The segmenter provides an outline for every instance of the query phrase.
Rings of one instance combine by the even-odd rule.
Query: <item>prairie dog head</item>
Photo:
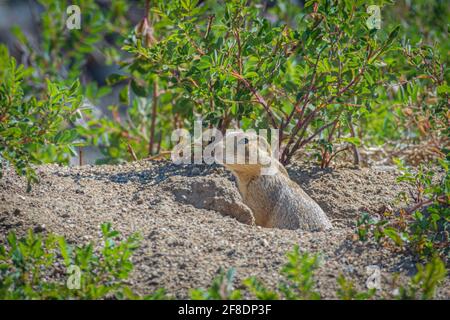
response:
[[[223,140],[218,145],[216,150],[223,151],[216,154],[216,160],[224,165],[228,169],[238,175],[245,174],[257,175],[266,174],[275,174],[274,170],[278,170],[278,161],[272,157],[271,147],[265,138],[253,132],[234,131],[232,132],[227,132]]]

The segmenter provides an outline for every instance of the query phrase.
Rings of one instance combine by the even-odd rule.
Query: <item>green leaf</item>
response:
[[[130,89],[130,85],[127,85],[123,87],[119,93],[119,99],[120,103],[121,103],[128,106],[130,103],[130,95],[129,91]]]
[[[386,227],[384,230],[385,235],[389,237],[390,239],[394,241],[395,244],[399,246],[403,245],[403,241],[402,238],[397,230],[391,227]]]
[[[75,129],[71,129],[67,130],[61,131],[57,133],[54,139],[54,143],[57,144],[66,144],[70,143],[76,139],[77,139],[78,135],[77,130]]]
[[[444,84],[437,87],[437,92],[439,95],[443,95],[448,94],[450,93],[450,86],[446,85],[448,84]]]
[[[147,91],[145,87],[140,85],[133,79],[131,82],[131,88],[134,93],[138,96],[142,97],[146,97],[148,95]]]
[[[398,35],[400,30],[400,26],[397,26],[391,31],[388,37],[388,38],[385,43],[385,47],[391,45],[395,39],[396,39]]]
[[[258,77],[258,73],[253,71],[251,71],[246,73],[245,72],[244,78],[250,79],[252,78],[256,78]]]
[[[201,58],[196,65],[197,68],[201,70],[209,69],[210,68],[212,64],[211,59],[209,56],[202,56]]]
[[[119,74],[110,74],[106,79],[106,83],[109,85],[113,85],[126,80],[128,79],[128,76]]]
[[[58,242],[62,257],[67,268],[71,263],[71,259],[69,254],[70,250],[68,246],[64,237],[58,237]]]
[[[361,140],[357,137],[344,137],[339,140],[350,143],[356,146],[361,146]]]

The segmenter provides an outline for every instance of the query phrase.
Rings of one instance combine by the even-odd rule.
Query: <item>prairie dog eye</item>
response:
[[[238,144],[244,145],[249,144],[249,139],[247,138],[242,138],[244,139],[240,139],[238,140]]]

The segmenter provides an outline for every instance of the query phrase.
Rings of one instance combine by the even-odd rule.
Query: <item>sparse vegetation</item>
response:
[[[96,146],[103,155],[97,163],[115,163],[145,158],[171,148],[170,134],[177,127],[192,130],[194,118],[201,115],[205,127],[214,126],[223,131],[234,126],[246,129],[280,128],[281,161],[287,164],[300,149],[308,149],[322,167],[328,167],[340,156],[349,154],[357,165],[362,161],[359,149],[383,144],[398,145],[391,153],[406,157],[408,151],[399,152],[400,145],[421,145],[408,160],[416,163],[422,159],[443,158],[448,141],[448,70],[445,47],[447,35],[439,21],[448,15],[449,8],[440,1],[407,3],[380,0],[376,3],[381,9],[382,28],[377,30],[364,1],[305,1],[304,6],[294,6],[280,0],[272,6],[239,0],[222,2],[173,1],[143,1],[141,18],[134,29],[125,15],[130,6],[126,1],[115,1],[104,7],[93,0],[83,1],[83,22],[86,27],[79,30],[66,30],[62,19],[53,18],[64,15],[64,3],[53,0],[40,0],[40,4],[45,10],[37,23],[40,33],[38,47],[33,46],[27,36],[17,26],[12,29],[25,59],[25,97],[44,91],[41,78],[69,86],[78,79],[81,83],[80,91],[85,99],[83,107],[78,109],[84,120],[75,124],[67,124],[87,146]],[[88,77],[87,57],[96,60],[98,53],[104,55],[107,65],[120,65],[121,71],[108,76],[102,85]],[[107,108],[108,117],[99,117],[96,107],[102,97],[111,93],[111,89],[117,92]],[[406,7],[421,19],[415,19],[399,9]],[[427,29],[426,39],[421,39],[418,33]],[[45,162],[55,161],[54,156],[42,157]],[[400,28],[396,13],[407,28]],[[62,157],[70,157],[70,150],[65,150]]]
[[[366,243],[373,240],[379,245],[410,256],[421,264],[407,286],[400,286],[397,293],[387,298],[412,299],[431,299],[448,270],[450,254],[450,88],[448,22],[450,3],[440,0],[378,0],[369,2],[380,9],[380,22],[364,0],[288,0],[262,1],[236,0],[218,1],[204,0],[81,1],[82,29],[69,31],[65,24],[69,2],[58,0],[30,0],[34,35],[21,27],[11,25],[5,45],[0,42],[0,179],[10,168],[27,179],[28,191],[39,181],[35,166],[49,162],[67,165],[76,158],[82,164],[85,150],[102,156],[95,156],[95,164],[116,164],[162,156],[173,147],[171,132],[180,128],[192,131],[195,119],[202,118],[204,129],[214,127],[224,132],[228,129],[279,129],[280,162],[287,165],[297,157],[314,163],[323,170],[341,164],[359,167],[372,164],[395,165],[401,173],[396,183],[407,185],[414,192],[398,195],[401,209],[384,208],[377,216],[365,209],[356,223],[354,240]],[[102,227],[104,245],[99,249],[93,244],[72,246],[62,237],[49,234],[46,238],[32,232],[19,240],[13,229],[0,248],[0,299],[151,299],[168,298],[162,290],[145,297],[133,292],[126,283],[133,267],[131,256],[138,247],[137,235],[119,242],[120,235],[105,223]],[[320,264],[319,256],[301,252],[296,248],[287,257],[286,265],[280,271],[284,281],[275,288],[269,288],[255,277],[244,280],[238,290],[234,286],[234,270],[220,273],[208,289],[191,289],[191,299],[321,299],[313,277]],[[337,297],[341,299],[369,299],[378,297],[376,290],[358,291],[358,286],[341,275],[337,280]],[[66,282],[68,267],[78,265],[83,275],[79,289],[69,289]]]
[[[449,254],[450,202],[450,188],[449,159],[439,161],[440,166],[429,167],[421,165],[415,170],[404,166],[401,162],[397,163],[402,173],[398,178],[398,182],[406,182],[414,188],[415,193],[411,195],[414,200],[410,207],[394,212],[386,209],[383,213],[383,219],[377,221],[365,212],[358,221],[356,231],[360,240],[365,241],[370,237],[379,242],[383,242],[387,239],[398,247],[409,250],[423,259],[429,259],[438,254],[448,265]],[[401,199],[407,199],[408,195],[400,194]]]
[[[82,98],[78,91],[79,83],[75,81],[69,88],[47,81],[46,90],[42,92],[41,96],[25,97],[25,90],[24,77],[28,76],[32,71],[17,64],[15,59],[9,57],[6,48],[0,44],[0,76],[2,80],[0,84],[0,178],[4,169],[3,166],[9,164],[16,168],[17,174],[26,176],[29,182],[36,182],[38,179],[31,165],[46,162],[68,163],[70,155],[77,155],[75,150],[77,134],[75,129],[66,129],[67,125],[72,124],[81,116],[79,109],[81,108]]]
[[[120,234],[111,228],[111,223],[102,224],[103,243],[101,249],[93,243],[75,247],[68,245],[64,237],[51,235],[44,237],[31,231],[24,237],[19,240],[13,231],[7,236],[6,245],[0,245],[0,299],[99,299],[103,298],[126,299],[169,299],[163,288],[151,294],[143,296],[135,293],[127,286],[126,282],[133,268],[132,254],[138,247],[138,236],[134,235],[122,241],[118,241]],[[286,254],[287,262],[280,271],[284,279],[275,290],[269,289],[255,277],[245,279],[242,283],[245,289],[235,289],[235,269],[224,272],[220,272],[208,289],[191,289],[190,298],[195,300],[228,299],[236,300],[251,297],[263,300],[283,299],[294,300],[314,300],[321,299],[320,294],[315,291],[316,283],[313,276],[319,265],[319,256],[300,252],[297,246]],[[445,266],[439,258],[435,258],[425,266],[418,265],[418,273],[410,279],[410,283],[397,289],[396,299],[432,299],[440,283],[446,275]],[[354,284],[341,275],[337,280],[339,287],[336,297],[347,300],[360,300],[369,299],[375,295],[376,289],[360,292],[354,288]]]
[[[112,229],[110,223],[106,223],[101,226],[103,241],[100,248],[96,243],[91,243],[81,246],[73,246],[68,244],[64,237],[49,234],[45,237],[30,230],[26,236],[18,239],[14,232],[10,232],[6,239],[6,244],[0,246],[0,299],[103,299],[107,298],[130,299],[142,298],[147,299],[156,299],[166,297],[162,290],[151,295],[142,297],[134,293],[126,284],[126,280],[133,268],[132,255],[139,245],[139,239],[138,235],[133,235],[122,241],[119,241],[120,236],[119,232]]]

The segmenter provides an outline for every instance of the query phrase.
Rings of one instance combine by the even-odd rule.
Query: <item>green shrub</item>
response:
[[[86,0],[79,3],[83,17],[81,30],[68,30],[64,24],[66,1],[40,0],[44,12],[36,23],[41,33],[36,49],[18,27],[13,28],[31,72],[27,80],[27,95],[42,92],[41,78],[48,78],[68,86],[79,77],[83,94],[93,106],[116,85],[120,90],[103,118],[88,109],[84,110],[85,124],[76,126],[78,133],[88,145],[97,146],[103,155],[98,163],[115,163],[144,158],[172,148],[171,131],[180,127],[191,129],[195,118],[202,115],[205,126],[217,126],[223,131],[229,127],[256,128],[280,128],[282,163],[287,163],[300,148],[312,149],[322,168],[328,166],[338,154],[353,151],[355,164],[362,160],[357,149],[366,145],[395,143],[406,137],[408,142],[432,141],[423,145],[437,157],[443,157],[440,148],[449,140],[445,137],[448,101],[448,60],[445,56],[448,36],[444,21],[449,9],[441,0],[409,2],[374,1],[381,9],[382,28],[378,30],[367,23],[370,17],[365,1],[336,1],[328,0],[306,1],[303,6],[280,0],[266,7],[254,2],[236,0],[223,2],[207,1],[145,1],[150,10],[141,3],[142,19],[133,30],[126,13],[132,5],[123,0],[102,6],[93,0]],[[120,73],[110,75],[105,86],[88,79],[86,62],[99,52],[103,54],[108,65],[120,65]]]
[[[130,8],[128,1],[122,0],[116,0],[106,4],[91,0],[84,0],[76,3],[80,8],[82,17],[81,22],[81,28],[69,30],[66,26],[67,8],[71,3],[65,0],[39,0],[37,6],[41,8],[41,15],[33,15],[33,23],[38,31],[38,38],[35,44],[18,26],[12,26],[11,31],[16,38],[16,46],[20,47],[24,65],[28,71],[27,76],[23,78],[25,95],[41,95],[46,90],[42,80],[46,79],[69,87],[76,81],[81,83],[79,91],[85,101],[84,106],[81,111],[84,121],[77,123],[74,127],[87,145],[100,147],[104,144],[113,143],[116,150],[127,150],[127,146],[93,130],[89,136],[84,135],[86,128],[86,122],[99,120],[94,114],[98,113],[97,107],[100,103],[100,99],[111,93],[111,86],[94,80],[90,69],[92,65],[104,63],[110,67],[117,65],[122,58],[119,50],[124,40],[124,36],[131,28],[127,14]],[[44,145],[40,145],[40,157],[45,159],[45,162],[54,162],[54,151],[46,149]],[[112,152],[110,157],[118,158],[117,154]],[[109,115],[105,114],[103,118],[107,119]]]
[[[449,171],[450,159],[440,160],[438,168],[434,167],[428,168],[422,165],[414,171],[399,164],[402,174],[398,179],[399,182],[404,181],[412,185],[416,189],[415,200],[415,204],[406,210],[405,214],[411,214],[411,217],[406,217],[407,221],[407,226],[399,225],[398,228],[404,228],[408,234],[408,239],[416,252],[423,256],[431,256],[437,253],[447,261],[450,253],[449,249],[450,215],[450,173]],[[442,176],[435,177],[438,171]]]
[[[297,245],[294,249],[286,254],[287,262],[280,271],[283,277],[283,280],[275,291],[267,288],[262,282],[255,277],[246,278],[242,283],[248,291],[248,293],[258,299],[267,300],[281,299],[304,300],[315,300],[320,299],[320,294],[314,290],[315,285],[314,274],[319,265],[319,256],[300,252]],[[210,288],[206,290],[200,289],[191,290],[191,299],[239,299],[245,296],[245,291],[234,289],[233,286],[235,270],[231,268],[226,274],[222,271],[214,280]]]
[[[233,285],[235,273],[235,269],[232,268],[225,273],[223,270],[219,270],[219,275],[214,279],[211,285],[207,290],[201,289],[194,289],[190,290],[190,295],[191,299],[196,300],[231,300],[242,299],[241,291],[233,289]]]
[[[312,300],[321,299],[320,294],[314,290],[315,286],[314,274],[318,266],[318,256],[300,252],[297,246],[291,251],[287,253],[287,262],[280,271],[283,279],[275,290],[267,288],[264,283],[255,277],[246,278],[242,283],[244,289],[234,289],[233,285],[235,272],[232,268],[226,274],[222,272],[213,280],[213,284],[207,290],[201,289],[191,290],[191,299],[240,299],[249,297],[261,300],[276,300],[280,299],[297,300]],[[385,297],[399,299],[431,299],[435,298],[436,291],[446,277],[447,272],[443,261],[439,257],[435,257],[425,265],[417,264],[417,274],[413,275],[406,285],[398,287],[393,293],[384,294]],[[353,282],[347,279],[342,274],[337,277],[338,288],[336,292],[337,298],[343,300],[365,300],[374,298],[376,292],[375,288],[364,291],[357,291]]]
[[[37,3],[43,13],[39,16],[32,16],[34,25],[38,31],[37,45],[33,43],[22,31],[19,26],[13,26],[11,30],[20,46],[23,55],[27,57],[25,60],[26,66],[34,71],[26,81],[30,87],[38,92],[41,88],[41,80],[46,77],[52,81],[63,82],[67,85],[79,79],[83,86],[83,92],[89,99],[94,99],[107,93],[109,88],[103,87],[99,93],[97,85],[94,81],[88,81],[86,74],[89,61],[98,59],[93,55],[101,53],[107,64],[118,62],[119,56],[117,42],[124,41],[120,34],[126,32],[130,26],[126,14],[129,9],[128,1],[120,0],[113,1],[105,7],[94,0],[83,0],[76,3],[80,8],[82,16],[80,29],[67,29],[66,24],[67,15],[66,10],[71,3],[65,0],[38,0]]]
[[[29,182],[37,181],[37,177],[31,165],[46,162],[53,162],[68,163],[70,156],[75,154],[74,146],[77,135],[76,130],[67,128],[69,124],[74,123],[80,116],[79,110],[82,103],[82,97],[78,91],[79,83],[75,82],[69,88],[47,81],[47,89],[39,96],[25,97],[24,78],[28,76],[30,71],[21,65],[17,66],[15,59],[9,57],[5,47],[0,45],[0,171],[0,177],[3,172],[3,165],[8,164],[12,165],[19,175],[25,175]]]
[[[447,272],[443,261],[436,257],[434,257],[429,263],[424,266],[420,265],[417,265],[418,272],[411,278],[409,283],[405,286],[401,286],[398,290],[398,293],[394,296],[398,299],[408,300],[413,299],[413,300],[420,299],[433,299],[438,287],[446,277]]]
[[[280,290],[287,299],[304,299],[311,300],[320,299],[320,294],[314,291],[315,282],[313,277],[315,272],[319,266],[319,259],[318,255],[311,255],[308,253],[301,253],[298,246],[295,246],[293,251],[287,253],[288,262],[284,266],[280,272],[286,277],[286,282],[281,285]]]
[[[201,289],[191,290],[191,299],[240,299],[244,297],[252,297],[262,300],[276,300],[280,299],[295,300],[316,300],[321,299],[320,294],[315,289],[316,285],[314,277],[315,272],[319,266],[319,256],[300,252],[297,245],[294,249],[286,254],[287,261],[280,272],[283,277],[283,279],[275,290],[267,288],[264,283],[255,277],[251,277],[243,280],[242,285],[246,288],[241,290],[233,288],[234,276],[234,269],[230,269],[226,274],[222,272],[215,278],[210,288],[206,290]],[[340,299],[369,299],[375,294],[375,288],[366,292],[359,292],[353,288],[353,284],[342,276],[338,277],[338,283],[340,287],[337,294]]]
[[[414,1],[398,0],[395,4],[383,7],[381,11],[382,21],[382,28],[391,28],[399,24],[403,27],[399,36],[400,50],[388,51],[384,60],[389,64],[386,76],[389,80],[385,85],[384,90],[380,90],[377,99],[377,106],[362,117],[360,122],[356,125],[358,133],[363,139],[366,145],[378,145],[386,151],[399,154],[406,144],[417,144],[424,142],[414,153],[414,159],[407,159],[409,163],[416,165],[427,160],[425,156],[436,158],[443,158],[441,150],[448,140],[447,120],[448,101],[449,65],[448,53],[449,47],[448,28],[446,20],[450,13],[450,7],[446,1],[438,0],[418,0]]]
[[[178,1],[160,2],[152,11],[156,28],[152,34],[155,40],[150,44],[140,37],[134,35],[124,49],[135,56],[127,65],[130,75],[128,87],[138,96],[149,96],[152,83],[158,82],[160,90],[164,90],[164,99],[172,104],[172,111],[178,118],[185,119],[184,126],[192,123],[196,115],[202,115],[206,126],[212,125],[223,131],[233,125],[240,125],[244,128],[277,128],[281,130],[280,140],[283,145],[282,162],[287,163],[296,151],[319,138],[320,147],[327,145],[321,156],[326,166],[329,162],[338,127],[343,142],[358,144],[358,138],[352,135],[349,120],[352,116],[356,118],[365,112],[376,94],[377,89],[384,80],[382,58],[385,52],[393,48],[399,28],[395,28],[389,33],[368,28],[366,24],[368,16],[362,1],[307,1],[294,26],[285,25],[282,20],[272,23],[263,17],[257,6],[248,6],[246,1],[236,0],[228,2],[212,11],[210,6],[197,6],[197,1],[188,2]]]
[[[102,225],[103,247],[97,251],[93,243],[75,247],[68,245],[64,238],[50,234],[44,238],[42,236],[29,231],[26,237],[18,239],[13,231],[8,235],[6,245],[0,246],[0,299],[102,299],[106,298],[149,299],[165,298],[164,291],[160,290],[151,295],[142,297],[134,293],[127,287],[126,282],[133,267],[131,256],[138,247],[139,237],[135,234],[122,241],[117,241],[120,235],[117,231],[111,229],[111,225],[107,223]]]
[[[152,294],[141,296],[128,287],[128,278],[133,268],[132,255],[139,245],[139,236],[133,235],[119,242],[120,234],[111,228],[109,222],[101,226],[103,237],[103,244],[100,248],[92,243],[76,247],[69,245],[63,237],[50,234],[45,237],[29,232],[25,237],[18,239],[14,232],[10,232],[6,239],[5,245],[0,245],[0,299],[169,299],[162,288]],[[225,273],[221,270],[208,289],[190,289],[190,298],[196,300],[209,300],[242,299],[250,297],[263,300],[286,299],[321,299],[315,288],[314,274],[320,264],[318,256],[300,252],[297,246],[287,254],[287,262],[280,271],[283,278],[276,289],[270,289],[255,277],[244,279],[240,289],[234,289],[235,270],[231,269]],[[445,264],[436,256],[425,266],[417,265],[418,271],[407,285],[399,287],[394,297],[400,299],[433,299],[437,289],[446,275]],[[356,290],[353,283],[341,275],[337,279],[338,289],[336,294],[339,299],[370,299],[375,295],[375,289],[360,292]]]
[[[360,241],[365,241],[372,236],[378,243],[384,239],[389,239],[396,245],[402,248],[407,248],[420,257],[426,259],[430,258],[437,254],[447,263],[450,255],[449,247],[450,217],[450,188],[449,159],[438,161],[439,167],[421,165],[415,169],[409,168],[399,161],[398,166],[402,173],[396,181],[408,183],[415,191],[412,195],[415,202],[409,208],[403,209],[396,213],[386,211],[384,214],[391,217],[390,219],[383,219],[376,221],[367,214],[363,213],[357,223],[356,232]],[[403,199],[407,195],[401,194]]]
[[[317,300],[321,298],[319,293],[315,291],[315,285],[314,274],[319,266],[319,255],[311,255],[307,252],[303,253],[300,252],[298,246],[295,246],[294,249],[286,254],[287,262],[280,271],[283,278],[276,291],[273,291],[265,287],[264,284],[254,277],[246,279],[243,283],[255,298],[266,300],[271,299],[306,300]]]
[[[337,291],[337,295],[338,299],[343,300],[366,300],[372,298],[376,292],[376,288],[369,289],[368,291],[364,292],[358,292],[355,288],[353,282],[352,282],[348,280],[342,275],[340,275],[337,280],[338,286],[339,284],[339,288]]]

